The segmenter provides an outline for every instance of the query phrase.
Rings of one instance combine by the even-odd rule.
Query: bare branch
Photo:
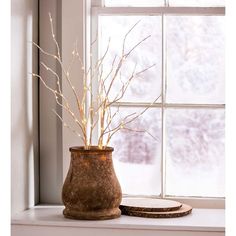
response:
[[[131,114],[127,116],[123,119],[122,120],[114,129],[110,130],[110,137],[108,141],[106,142],[109,143],[113,135],[119,131],[121,129],[125,128],[127,124],[128,124],[139,118],[143,114],[159,99],[161,95],[157,97],[149,106],[144,109],[139,113],[137,114],[136,112]],[[130,116],[134,116],[132,115],[136,115],[133,117],[127,121],[127,120]]]
[[[92,139],[94,130],[96,126],[99,126],[98,145],[100,148],[104,147],[103,142],[104,136],[108,135],[106,144],[108,144],[113,135],[121,129],[131,130],[127,125],[140,117],[158,98],[141,112],[139,113],[135,112],[127,115],[113,128],[111,128],[111,124],[119,113],[120,107],[112,114],[111,109],[112,105],[123,98],[132,80],[156,65],[154,64],[136,72],[137,64],[135,65],[131,74],[124,83],[121,77],[121,71],[126,61],[133,52],[139,46],[150,37],[150,35],[142,39],[126,52],[126,41],[129,35],[138,24],[140,21],[136,22],[128,31],[124,36],[122,43],[121,54],[118,58],[116,54],[111,63],[111,67],[108,72],[104,75],[104,62],[109,52],[110,44],[111,40],[109,39],[106,49],[102,56],[93,64],[87,69],[79,54],[77,41],[75,41],[70,62],[67,68],[63,65],[60,50],[60,48],[55,36],[51,14],[49,13],[51,32],[53,41],[56,46],[56,51],[55,55],[44,50],[37,44],[33,42],[33,45],[37,47],[43,54],[56,60],[60,67],[64,76],[62,78],[51,68],[41,61],[41,65],[55,77],[57,85],[55,90],[44,81],[40,75],[34,74],[32,76],[39,78],[45,87],[54,94],[57,105],[67,112],[81,131],[81,135],[75,130],[65,123],[60,115],[55,110],[54,112],[61,121],[65,127],[69,128],[74,133],[83,140],[86,149],[92,145]],[[82,96],[81,99],[71,81],[70,73],[77,58],[83,73],[82,80],[83,83]],[[78,112],[73,112],[68,99],[63,95],[61,86],[60,79],[65,79],[68,85],[71,90],[77,106]],[[120,89],[113,99],[109,98],[112,86],[119,77],[121,84]],[[97,42],[98,34],[90,46],[91,52],[93,46]],[[94,78],[96,78],[98,82],[97,88],[93,89]],[[132,130],[138,132],[145,132],[154,138],[151,134],[145,131]],[[92,59],[93,54],[90,54],[90,59]],[[88,109],[86,111],[86,104]]]
[[[125,45],[126,39],[127,37],[134,28],[138,25],[141,20],[140,20],[134,24],[125,35],[123,41],[122,51],[122,55],[124,55]]]
[[[53,70],[44,63],[42,62],[39,63],[46,69],[46,70],[51,72],[55,77],[56,75],[57,83],[58,90],[62,95],[62,91],[61,88],[59,75]]]
[[[80,138],[81,138],[84,143],[84,140],[80,134],[65,122],[64,121],[62,117],[53,109],[52,108],[53,113],[59,118],[63,125],[65,127],[69,129]]]
[[[149,131],[145,130],[138,130],[125,127],[124,126],[123,130],[126,130],[134,132],[142,133],[146,133],[150,136],[157,141],[161,141],[160,140],[153,136]]]
[[[79,120],[75,115],[70,108],[69,104],[68,103],[67,101],[66,105],[64,105],[58,100],[58,96],[62,97],[63,99],[64,97],[64,95],[59,92],[56,90],[55,90],[47,85],[41,76],[36,74],[32,74],[32,76],[39,78],[40,80],[47,89],[53,93],[57,104],[58,105],[64,109],[68,112],[75,122],[75,123],[79,125],[80,128],[83,133],[84,136],[86,136],[85,130],[83,126],[79,121]]]
[[[51,13],[49,13],[50,24],[51,28],[51,34],[54,42],[57,48],[57,54],[60,61],[61,59],[60,50],[57,40],[56,40],[53,28],[53,24],[52,20]]]

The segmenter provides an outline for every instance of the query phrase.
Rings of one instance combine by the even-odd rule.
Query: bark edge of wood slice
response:
[[[134,216],[138,217],[153,218],[171,218],[182,217],[187,215],[191,213],[192,211],[192,207],[188,205],[184,204],[181,205],[183,206],[179,209],[175,211],[159,212],[138,211],[134,211],[123,209],[121,210],[123,215]]]

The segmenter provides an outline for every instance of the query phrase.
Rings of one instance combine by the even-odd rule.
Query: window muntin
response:
[[[225,0],[104,0],[104,3],[106,7],[152,7],[169,6],[194,7],[212,7],[225,6]]]
[[[203,19],[209,17],[218,18],[220,34],[224,32],[221,27],[223,22],[222,9],[218,8],[213,8],[209,9],[205,8],[175,8],[154,8],[150,16],[150,8],[145,8],[138,10],[134,8],[124,7],[122,13],[117,12],[112,9],[100,8],[95,11],[99,20],[99,28],[102,36],[99,40],[99,45],[100,53],[107,41],[109,32],[113,29],[123,28],[116,23],[115,17],[120,18],[150,18],[155,16],[161,18],[161,33],[160,42],[162,47],[159,53],[155,54],[161,57],[161,79],[157,76],[152,78],[157,84],[159,80],[162,95],[162,99],[155,103],[150,110],[159,109],[160,120],[156,119],[159,131],[154,134],[155,137],[160,137],[160,142],[153,142],[154,151],[159,144],[160,157],[157,151],[154,159],[159,161],[154,164],[143,161],[139,163],[139,170],[150,168],[147,176],[141,171],[136,171],[134,167],[137,163],[130,162],[129,164],[123,160],[131,160],[132,156],[126,157],[127,153],[132,153],[127,149],[128,145],[125,145],[120,149],[121,142],[129,136],[136,135],[126,133],[124,138],[124,131],[117,135],[110,144],[115,147],[114,156],[114,163],[118,177],[121,181],[122,189],[124,194],[153,196],[185,196],[189,197],[193,196],[202,197],[224,197],[224,139],[224,118],[218,119],[218,128],[221,127],[220,138],[221,146],[218,150],[218,166],[215,162],[209,172],[210,176],[209,181],[197,191],[184,191],[184,181],[180,185],[180,189],[176,188],[175,174],[178,174],[179,169],[172,175],[166,172],[173,170],[173,158],[169,154],[168,140],[170,120],[173,120],[170,114],[181,113],[181,109],[184,113],[191,113],[194,118],[198,112],[203,111],[210,114],[220,110],[224,115],[224,68],[220,64],[222,77],[218,85],[218,91],[213,96],[211,93],[205,94],[205,98],[201,98],[197,95],[191,99],[186,99],[178,102],[178,96],[174,96],[173,102],[171,100],[170,92],[167,86],[170,81],[168,63],[169,58],[168,53],[168,17],[194,17]],[[114,104],[114,110],[117,106],[124,107],[128,110],[142,108],[148,105],[149,98],[145,101],[133,99],[131,95],[118,104]],[[182,178],[189,178],[189,182],[194,188],[194,184],[198,185],[206,176],[205,168],[197,179],[194,174],[199,174],[193,166],[193,175],[178,175]],[[223,36],[220,44],[220,48],[216,48],[222,57],[224,49],[222,46],[224,42]],[[102,29],[105,17],[107,17],[106,21],[106,31]],[[204,153],[206,160],[208,157],[208,150]],[[125,25],[127,29],[134,24],[129,25]],[[209,183],[214,184],[208,189]],[[140,142],[140,148],[144,144]],[[154,175],[154,179],[149,177]],[[209,160],[208,164],[213,163]],[[140,126],[137,123],[135,127]],[[127,24],[130,20],[126,20]],[[107,33],[103,35],[103,31]],[[220,68],[215,66],[217,70]],[[117,37],[120,38],[119,33]],[[184,146],[182,147],[188,149]]]
[[[165,0],[138,0],[140,1],[134,0],[105,0],[105,6],[108,7],[117,7],[121,6],[132,7],[144,7],[151,6],[149,7],[158,6],[164,6],[165,2]]]
[[[225,6],[225,0],[168,0],[169,6],[178,6],[189,7],[187,6],[194,7],[212,7]]]

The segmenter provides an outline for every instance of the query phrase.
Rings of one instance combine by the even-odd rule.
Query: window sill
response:
[[[216,236],[221,235],[225,235],[225,209],[193,209],[192,214],[181,218],[163,219],[156,219],[122,216],[117,219],[101,221],[79,221],[67,219],[63,217],[62,212],[63,206],[35,206],[35,207],[15,215],[12,219],[12,236],[19,236],[23,235],[25,236],[32,235],[36,236],[41,235],[47,236],[48,235],[66,236],[82,235],[112,235],[134,235],[153,235],[157,234],[161,236],[173,235],[173,230],[175,236],[180,235],[199,235],[203,236],[208,235],[212,235]]]

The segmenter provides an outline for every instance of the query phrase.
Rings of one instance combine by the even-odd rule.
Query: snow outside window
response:
[[[126,50],[128,50],[147,35],[152,36],[138,47],[124,66],[119,79],[125,82],[137,62],[137,71],[154,63],[155,66],[134,80],[121,101],[111,107],[114,114],[119,107],[120,115],[117,115],[113,125],[129,113],[141,111],[147,107],[157,96],[161,94],[160,100],[156,101],[146,113],[129,126],[130,129],[148,132],[138,132],[122,129],[112,140],[110,145],[115,149],[113,155],[116,172],[121,183],[123,193],[131,195],[159,196],[212,197],[224,197],[224,102],[224,16],[220,14],[193,13],[195,5],[204,6],[203,1],[190,1],[170,0],[169,5],[190,6],[191,14],[186,13],[184,8],[178,10],[178,14],[169,14],[164,11],[168,8],[163,8],[163,12],[151,15],[141,11],[132,14],[132,7],[122,7],[123,11],[119,14],[111,8],[105,14],[101,13],[105,7],[94,13],[98,23],[92,26],[97,27],[99,34],[98,46],[99,55],[103,54],[106,49],[109,38],[111,38],[110,48],[104,66],[104,74],[108,73],[114,57],[120,54],[124,35],[136,22],[141,21],[130,34],[127,39]],[[137,1],[125,1],[127,6],[141,6],[145,3],[149,6],[161,6],[163,1],[141,1],[136,5]],[[124,6],[122,1],[105,0],[105,6],[111,7]],[[121,88],[121,81],[117,80],[110,95],[115,94]],[[206,5],[212,2],[215,7],[224,2],[218,1],[205,1]]]

